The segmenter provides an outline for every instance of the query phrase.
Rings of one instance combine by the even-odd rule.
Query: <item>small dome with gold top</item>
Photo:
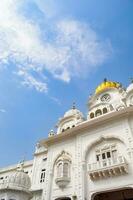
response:
[[[112,88],[118,88],[122,85],[121,84],[117,82],[109,81],[106,79],[104,79],[104,82],[103,82],[96,88],[95,93],[96,94],[100,93],[107,89]]]

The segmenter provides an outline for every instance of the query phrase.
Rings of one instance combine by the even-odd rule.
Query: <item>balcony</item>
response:
[[[56,180],[55,181],[58,186],[62,188],[66,187],[66,185],[70,182],[70,178],[68,177],[59,177],[61,178],[56,178]]]
[[[88,164],[88,169],[89,175],[91,179],[92,180],[96,180],[110,177],[124,175],[122,174],[127,174],[128,172],[128,168],[125,158],[122,156],[117,157],[116,159],[110,158],[99,161],[95,162],[97,163]]]

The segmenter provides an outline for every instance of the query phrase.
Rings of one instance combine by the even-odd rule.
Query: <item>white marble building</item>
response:
[[[133,200],[133,82],[126,88],[128,89],[123,88],[121,84],[105,80],[97,88],[94,94],[88,99],[88,114],[86,119],[81,112],[74,107],[65,113],[65,114],[58,122],[57,133],[50,131],[48,139],[43,139],[36,145],[36,149],[34,155],[34,159],[30,161],[26,161],[20,165],[11,166],[0,169],[0,200],[73,200],[115,200]]]

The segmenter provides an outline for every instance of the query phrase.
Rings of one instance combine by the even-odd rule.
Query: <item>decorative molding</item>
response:
[[[47,139],[44,139],[40,141],[40,144],[45,146],[46,147],[50,146],[52,144],[59,143],[57,142],[64,140],[62,139],[67,139],[75,136],[81,133],[81,129],[82,131],[95,129],[105,123],[110,122],[111,124],[111,121],[115,122],[117,118],[117,120],[123,117],[127,117],[133,114],[133,106],[129,107],[127,107],[119,111],[117,111],[111,112],[105,115],[103,115],[97,118],[95,118],[92,120],[88,120],[81,123],[75,127],[71,129],[66,130],[66,131],[61,134],[54,135],[54,136]]]
[[[62,150],[61,153],[59,153],[56,157],[53,162],[53,169],[56,163],[57,163],[59,159],[67,159],[70,163],[72,160],[72,158],[70,154],[64,150]]]
[[[124,144],[125,144],[124,139],[123,138],[119,136],[111,135],[107,136],[103,135],[101,136],[96,139],[95,139],[91,142],[89,144],[83,154],[83,161],[87,160],[86,159],[87,154],[89,151],[91,149],[98,144],[102,143],[103,141],[112,140],[117,140]]]
[[[113,158],[109,159],[107,159],[94,163],[88,164],[88,172],[90,177],[92,181],[97,180],[98,180],[111,177],[116,176],[118,176],[123,175],[128,173],[128,165],[124,157],[123,156],[119,156],[114,160]]]

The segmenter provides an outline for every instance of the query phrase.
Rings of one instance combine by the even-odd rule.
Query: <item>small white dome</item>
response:
[[[3,182],[3,186],[1,187],[5,188],[3,187],[13,190],[23,191],[29,193],[29,190],[31,186],[30,176],[29,178],[28,174],[25,173],[23,169],[23,163],[20,163],[18,169],[4,181]]]
[[[23,171],[17,171],[15,172],[10,176],[8,180],[8,184],[14,187],[21,188],[25,190],[29,190],[31,186],[31,182],[29,176]]]
[[[133,91],[133,83],[131,83],[127,88],[127,90],[125,91],[130,92],[132,89]]]
[[[63,117],[59,119],[58,126],[57,134],[65,131],[69,129],[73,128],[78,125],[78,124],[83,122],[84,121],[84,117],[82,113],[83,112],[81,112],[73,106],[72,108],[65,113]]]
[[[66,117],[78,115],[83,117],[83,114],[78,110],[79,109],[73,108],[69,110],[64,114],[64,117]]]

